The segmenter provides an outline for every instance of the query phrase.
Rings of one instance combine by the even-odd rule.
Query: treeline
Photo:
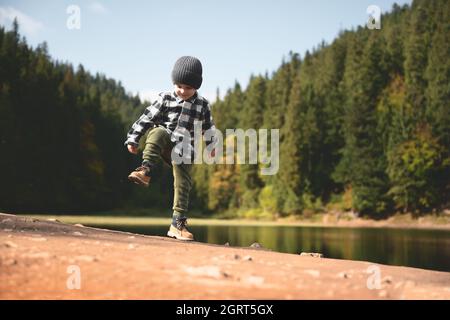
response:
[[[411,212],[418,214],[448,207],[450,191],[450,2],[445,0],[417,0],[410,7],[394,5],[391,12],[381,17],[381,30],[370,30],[364,26],[354,30],[342,32],[332,44],[323,43],[302,57],[292,52],[272,75],[252,76],[245,91],[238,83],[213,105],[213,112],[217,125],[224,133],[226,128],[280,128],[280,170],[275,176],[260,176],[258,166],[243,165],[239,166],[224,165],[195,167],[195,202],[214,211],[228,211],[231,215],[252,216],[272,216],[308,213],[329,209],[350,210],[374,217],[383,217],[397,211]]]
[[[0,209],[7,211],[35,211],[46,212],[104,210],[123,206],[127,204],[138,206],[163,196],[155,191],[146,198],[137,196],[126,178],[130,170],[139,163],[139,159],[128,154],[123,145],[128,124],[141,113],[145,106],[137,96],[126,93],[121,83],[99,74],[91,75],[80,65],[76,69],[70,64],[51,60],[45,42],[33,50],[19,34],[16,20],[11,31],[0,28]],[[141,201],[134,205],[133,200]]]

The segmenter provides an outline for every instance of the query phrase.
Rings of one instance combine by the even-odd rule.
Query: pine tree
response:
[[[353,39],[347,57],[348,64],[346,74],[347,105],[346,106],[345,127],[346,145],[344,149],[344,157],[340,166],[346,166],[343,177],[350,182],[353,193],[353,205],[356,210],[364,214],[375,216],[385,212],[388,208],[388,202],[385,196],[387,192],[387,178],[385,172],[386,163],[382,153],[382,145],[377,132],[377,116],[375,107],[377,103],[377,97],[387,81],[386,76],[383,53],[383,43],[380,35],[376,31],[369,34],[362,33],[359,38]]]
[[[282,212],[286,214],[297,214],[302,212],[303,206],[301,199],[302,191],[301,155],[300,150],[301,138],[299,133],[301,129],[301,124],[299,115],[301,106],[301,94],[300,92],[301,80],[299,72],[293,80],[293,81],[285,118],[285,125],[281,128],[281,133],[283,140],[280,146],[280,166],[277,178],[273,186],[282,193],[277,193],[278,204],[281,208]]]
[[[245,96],[245,101],[239,122],[239,126],[245,131],[249,129],[256,130],[256,134],[263,122],[263,117],[265,106],[264,94],[266,89],[266,80],[261,76],[252,77],[252,75]],[[245,164],[240,165],[240,185],[242,193],[242,197],[241,204],[242,208],[254,208],[258,206],[258,196],[260,191],[263,186],[263,182],[259,176],[259,168],[257,164],[249,164],[249,144],[246,144],[246,158]]]

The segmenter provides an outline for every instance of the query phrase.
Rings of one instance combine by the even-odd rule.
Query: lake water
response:
[[[247,247],[256,242],[260,243],[263,247],[275,251],[289,253],[313,252],[322,253],[326,258],[360,260],[383,264],[415,267],[450,272],[450,231],[442,230],[433,230],[378,228],[347,228],[283,226],[200,226],[196,225],[188,227],[195,235],[196,241],[214,244],[224,244],[228,242],[230,246]],[[161,226],[157,225],[143,227],[123,226],[96,226],[101,227],[149,235],[165,236],[168,229],[167,225]]]

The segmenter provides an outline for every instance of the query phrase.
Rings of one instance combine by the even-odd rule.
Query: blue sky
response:
[[[251,74],[270,73],[278,68],[283,57],[288,55],[290,50],[303,54],[324,40],[329,43],[338,35],[339,31],[365,24],[368,18],[366,10],[369,5],[378,5],[383,13],[390,10],[393,3],[404,4],[412,1],[370,0],[311,1],[295,0],[242,0],[216,1],[212,0],[172,1],[104,1],[82,0],[61,1],[53,0],[0,0],[0,24],[9,28],[14,15],[18,17],[21,33],[33,47],[45,40],[48,44],[50,55],[59,60],[70,62],[76,66],[80,63],[92,73],[99,72],[122,82],[127,91],[151,98],[157,93],[171,88],[170,72],[176,59],[183,55],[194,55],[202,61],[204,82],[199,92],[214,101],[216,89],[220,88],[221,95],[237,81],[245,87]],[[65,11],[71,4],[80,8],[80,29],[68,29],[66,24],[71,15]]]

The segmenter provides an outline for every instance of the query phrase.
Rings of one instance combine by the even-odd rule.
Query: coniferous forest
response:
[[[223,132],[228,128],[280,128],[280,166],[277,175],[261,176],[258,165],[195,165],[193,175],[195,187],[191,194],[191,209],[207,213],[223,213],[230,216],[273,217],[314,213],[329,210],[351,211],[375,218],[382,218],[397,212],[410,212],[418,215],[450,208],[450,2],[446,0],[414,0],[411,6],[394,5],[390,12],[381,16],[381,30],[371,30],[364,26],[341,32],[331,44],[323,43],[302,55],[291,52],[281,61],[279,68],[270,74],[252,75],[246,88],[237,83],[213,103],[212,110],[217,127]],[[92,75],[81,66],[76,67],[50,58],[45,42],[33,50],[19,34],[20,27],[15,23],[11,31],[0,27],[0,210],[34,212],[107,210],[130,207],[161,208],[170,213],[172,177],[170,168],[162,168],[150,189],[140,189],[127,181],[127,175],[139,162],[139,158],[128,153],[123,145],[128,128],[149,103],[127,93],[122,84],[101,74]]]

